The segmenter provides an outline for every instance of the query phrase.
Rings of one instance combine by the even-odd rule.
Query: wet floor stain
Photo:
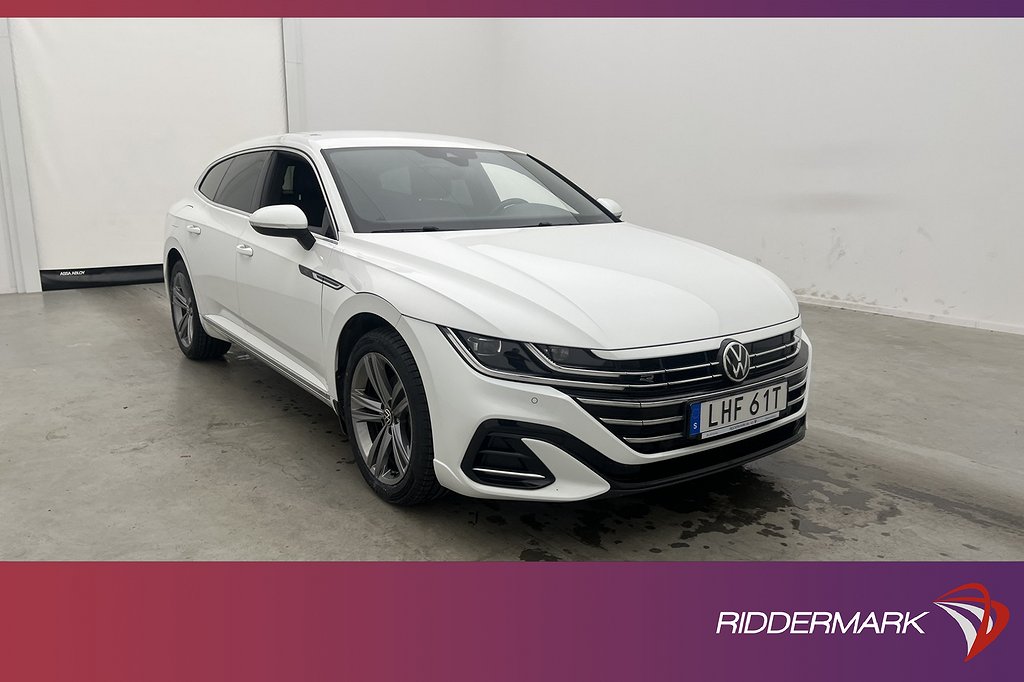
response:
[[[520,554],[519,558],[523,561],[543,561],[556,562],[561,560],[554,555],[544,550],[535,548],[529,548],[523,550]]]
[[[496,532],[524,543],[518,557],[525,561],[564,559],[581,552],[589,558],[652,558],[698,559],[703,555],[747,557],[742,553],[754,535],[782,550],[818,543],[832,544],[857,541],[853,531],[877,527],[880,537],[892,535],[884,529],[902,513],[892,494],[858,485],[859,476],[850,477],[839,454],[811,444],[785,452],[755,465],[669,488],[629,497],[608,498],[563,505],[484,501],[453,497],[442,502],[450,513],[472,516],[480,511]]]
[[[944,495],[912,488],[892,483],[886,483],[879,487],[883,490],[897,498],[926,504],[939,511],[957,515],[979,525],[990,525],[994,523],[1010,528],[1020,529],[1022,520],[1020,516],[1016,515],[982,504],[959,499],[950,495]]]

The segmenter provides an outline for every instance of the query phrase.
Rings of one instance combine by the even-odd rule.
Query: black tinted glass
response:
[[[270,152],[255,152],[241,155],[233,158],[216,194],[216,202],[248,213],[253,211],[256,201],[256,195],[257,183]]]
[[[301,209],[306,216],[309,228],[312,232],[325,236],[334,237],[334,232],[327,209],[327,204],[315,172],[307,160],[298,155],[285,152],[277,152],[268,173],[264,195],[259,207],[274,205],[294,205]]]
[[[218,188],[232,160],[226,160],[216,165],[209,170],[199,187],[199,191],[210,200],[214,200]]]

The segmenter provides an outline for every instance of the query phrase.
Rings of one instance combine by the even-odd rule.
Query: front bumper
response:
[[[467,365],[435,325],[410,318],[402,318],[401,330],[416,358],[425,385],[433,430],[435,472],[441,485],[471,497],[560,501],[580,500],[607,494],[634,492],[671,485],[752,461],[799,441],[804,435],[810,375],[811,346],[804,335],[805,354],[801,354],[801,372],[806,358],[802,403],[775,421],[704,442],[697,441],[666,452],[642,453],[624,442],[568,394],[556,388],[484,376]],[[750,383],[749,388],[794,372],[792,366]],[[521,470],[518,476],[496,476],[488,471]],[[481,449],[491,452],[489,461],[479,461]],[[512,465],[485,466],[495,460]]]

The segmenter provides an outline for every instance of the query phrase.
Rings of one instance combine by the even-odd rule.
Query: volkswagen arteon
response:
[[[526,152],[479,141],[430,135],[375,132],[325,132],[272,136],[237,146],[208,165],[189,194],[171,207],[166,224],[165,269],[174,331],[182,353],[195,361],[221,357],[236,343],[336,410],[365,481],[388,503],[413,504],[432,499],[447,489],[475,497],[568,501],[666,486],[752,461],[803,438],[812,354],[794,297],[781,280],[757,265],[691,240],[624,222],[617,202],[593,198],[563,175]]]

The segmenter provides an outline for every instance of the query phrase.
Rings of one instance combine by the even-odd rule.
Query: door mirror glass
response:
[[[315,239],[308,227],[306,215],[299,207],[292,205],[272,205],[258,209],[250,217],[249,222],[253,229],[258,233],[268,236],[294,238],[308,251],[315,243]]]
[[[623,210],[619,203],[612,199],[606,198],[600,198],[596,201],[603,206],[607,210],[616,218],[622,218]]]

